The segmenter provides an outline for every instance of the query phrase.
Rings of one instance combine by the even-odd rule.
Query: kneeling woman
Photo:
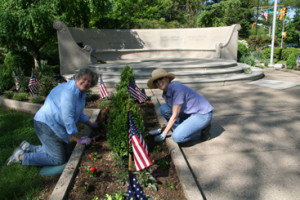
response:
[[[175,78],[175,74],[169,73],[163,69],[155,69],[152,73],[152,78],[148,80],[147,84],[150,89],[155,89],[157,88],[163,91],[163,95],[161,96],[165,99],[166,104],[161,105],[160,110],[161,114],[165,117],[168,122],[166,127],[160,135],[155,136],[154,140],[157,142],[163,141],[168,133],[173,126],[174,130],[172,136],[173,140],[178,143],[182,143],[193,140],[202,139],[207,139],[209,132],[210,124],[212,119],[213,107],[205,98],[192,89],[180,83],[170,82]]]
[[[56,86],[47,97],[44,104],[35,115],[34,120],[34,127],[37,135],[42,145],[37,146],[31,145],[24,140],[7,161],[7,165],[18,162],[22,162],[23,165],[43,166],[52,165],[60,165],[66,162],[68,158],[67,147],[71,135],[75,135],[75,140],[79,141],[78,132],[76,125],[78,123],[85,123],[92,127],[96,127],[96,123],[91,123],[88,119],[87,115],[83,113],[85,105],[85,100],[88,89],[96,85],[98,80],[98,75],[90,69],[86,68],[80,70],[75,74],[74,79]]]

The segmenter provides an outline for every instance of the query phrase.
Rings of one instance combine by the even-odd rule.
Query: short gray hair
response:
[[[98,78],[99,80],[98,74],[89,68],[83,68],[78,71],[76,73],[73,78],[77,81],[78,80],[84,75],[87,74],[91,75],[92,79],[92,84],[91,82],[92,87],[96,85],[98,82]]]

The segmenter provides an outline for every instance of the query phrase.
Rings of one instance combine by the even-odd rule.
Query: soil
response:
[[[122,191],[123,194],[126,194],[128,185],[126,178],[124,184],[121,183],[120,178],[115,177],[121,171],[112,152],[109,150],[108,145],[105,139],[105,133],[98,130],[97,132],[93,131],[92,135],[103,135],[96,139],[94,143],[86,147],[76,174],[71,183],[66,199],[71,200],[83,200],[92,199],[97,196],[100,199],[106,199],[107,195],[113,195],[118,192]],[[186,199],[173,162],[167,146],[165,142],[158,144],[153,142],[153,138],[149,138],[149,142],[148,145],[150,158],[153,164],[145,170],[151,174],[157,181],[151,183],[157,187],[157,191],[155,191],[150,187],[142,185],[143,190],[146,196],[152,198],[152,200],[174,200],[178,199],[182,200]],[[146,104],[140,104],[141,113],[144,119],[144,123],[146,130],[153,128],[159,127],[159,126],[154,108],[151,102]],[[46,177],[44,180],[45,189],[38,195],[38,198],[43,199],[48,199],[52,192],[59,177]],[[86,171],[86,169],[93,166],[98,167],[96,177],[90,177]],[[86,108],[96,108],[100,100],[87,102]],[[88,155],[97,151],[97,158],[94,162]],[[85,183],[89,186],[88,190],[84,190]],[[137,176],[138,181],[141,183],[139,177]]]

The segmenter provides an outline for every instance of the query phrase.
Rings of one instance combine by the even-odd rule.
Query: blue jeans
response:
[[[179,143],[183,143],[188,141],[200,139],[201,134],[201,130],[211,123],[212,117],[212,111],[206,114],[193,114],[187,115],[189,114],[180,113],[173,126],[174,130],[172,134],[172,138],[175,142]],[[172,108],[170,107],[165,104],[162,104],[160,108],[160,112],[168,122],[171,117],[172,115]]]
[[[42,166],[59,165],[63,164],[67,161],[68,155],[68,144],[67,144],[61,140],[63,139],[58,138],[48,125],[45,124],[34,120],[34,127],[38,137],[42,145],[37,146],[33,145],[30,145],[30,152],[28,153],[24,153],[22,164],[25,165],[38,166]]]

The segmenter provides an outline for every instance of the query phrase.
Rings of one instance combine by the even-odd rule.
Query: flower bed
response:
[[[107,198],[110,196],[116,198],[126,194],[127,190],[127,177],[128,173],[120,168],[120,164],[108,147],[105,137],[99,137],[94,143],[87,147],[83,156],[76,176],[73,181],[69,192],[66,199],[97,199]],[[148,145],[150,158],[153,164],[145,170],[141,175],[137,175],[137,179],[143,188],[145,195],[154,199],[162,199],[166,200],[171,199],[185,199],[184,194],[168,149],[166,143],[155,144],[150,137]],[[158,123],[152,103],[151,102],[147,104],[141,104],[140,106],[145,126],[148,129],[158,127]],[[103,134],[100,130],[92,134]],[[154,191],[156,187],[158,191]]]

